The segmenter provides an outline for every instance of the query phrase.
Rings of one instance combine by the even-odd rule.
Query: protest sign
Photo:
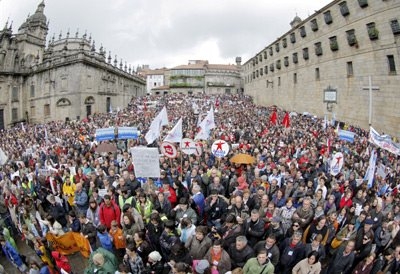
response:
[[[156,178],[160,177],[159,154],[158,148],[137,147],[131,148],[131,151],[136,178],[137,177],[156,177]]]

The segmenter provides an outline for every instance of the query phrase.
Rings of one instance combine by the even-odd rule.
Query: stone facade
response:
[[[60,33],[59,39],[52,38],[46,48],[46,40],[48,28],[47,18],[44,14],[44,3],[42,2],[38,7],[35,13],[26,20],[20,27],[17,34],[12,34],[12,27],[7,24],[0,33],[0,95],[0,128],[4,128],[11,124],[23,121],[31,123],[39,123],[54,120],[80,119],[96,112],[105,112],[125,107],[133,96],[141,96],[145,94],[145,80],[134,73],[133,69],[113,58],[101,47],[97,52],[95,42],[85,34],[79,38],[77,32],[73,38],[68,32],[64,38]]]
[[[169,91],[172,93],[195,94],[211,94],[238,93],[243,91],[243,87],[241,77],[241,59],[237,57],[237,65],[208,64],[208,61],[202,60],[190,60],[188,65],[182,65],[170,69],[167,75],[166,83],[169,87]]]
[[[243,65],[245,94],[253,95],[256,102],[265,105],[277,105],[283,108],[300,112],[306,111],[321,117],[325,114],[364,128],[369,128],[369,76],[371,76],[373,89],[372,93],[371,124],[377,130],[399,137],[400,133],[400,109],[397,105],[400,101],[398,65],[400,61],[400,2],[395,0],[335,0],[304,20],[297,17],[291,22],[291,29],[276,40],[269,44]],[[325,89],[337,90],[337,103],[328,105],[322,101]]]

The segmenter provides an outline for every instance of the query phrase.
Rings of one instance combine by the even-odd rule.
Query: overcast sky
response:
[[[327,0],[189,0],[57,0],[45,0],[45,14],[50,21],[48,39],[55,33],[57,39],[61,30],[64,37],[68,29],[73,37],[78,29],[80,37],[86,29],[96,42],[97,51],[101,43],[113,56],[118,55],[118,60],[122,59],[136,68],[138,65],[147,64],[152,68],[169,67],[185,64],[190,60],[198,59],[205,60],[215,64],[234,64],[236,56],[241,56],[243,63],[267,45],[290,29],[289,23],[296,14],[303,20],[332,1]],[[0,27],[3,27],[8,18],[13,21],[13,31],[17,32],[18,27],[26,20],[28,14],[33,14],[41,0],[0,0]]]

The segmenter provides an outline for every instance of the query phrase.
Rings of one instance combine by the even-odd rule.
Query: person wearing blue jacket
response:
[[[16,250],[4,237],[0,237],[0,242],[3,252],[8,260],[23,273],[24,273],[28,270],[20,255]]]
[[[99,225],[97,229],[97,236],[100,242],[102,247],[107,250],[111,252],[113,252],[113,249],[112,238],[107,231],[107,227],[106,229],[105,225]]]

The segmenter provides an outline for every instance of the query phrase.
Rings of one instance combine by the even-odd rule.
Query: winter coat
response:
[[[272,264],[276,267],[278,265],[280,257],[280,252],[278,247],[275,243],[270,249],[267,249],[265,241],[259,241],[254,247],[255,254],[259,254],[257,253],[262,249],[263,249],[267,250],[267,255]]]
[[[228,253],[232,261],[232,268],[234,269],[237,267],[243,267],[247,261],[249,259],[256,256],[255,255],[253,250],[248,244],[241,250],[237,250],[236,245],[236,243],[234,243],[228,248]]]
[[[102,247],[107,250],[111,252],[113,252],[113,246],[112,242],[111,237],[108,233],[108,232],[103,233],[97,232],[97,237],[98,237]]]
[[[20,267],[24,264],[20,255],[16,250],[10,243],[11,242],[6,241],[4,246],[2,246],[3,253],[7,258],[8,260],[19,267]]]
[[[221,274],[225,273],[231,270],[231,260],[229,254],[224,250],[220,251],[222,252],[220,261],[218,262],[217,263],[212,261],[212,256],[211,251],[212,253],[212,247],[211,247],[206,254],[204,258],[205,259],[210,263],[210,266],[212,266],[216,265],[217,267],[218,272]]]
[[[321,271],[321,263],[319,262],[314,263],[316,264],[310,265],[308,263],[308,258],[305,258],[295,265],[291,272],[294,274],[319,274]]]
[[[56,265],[59,269],[62,269],[69,273],[71,272],[71,266],[67,257],[61,254],[57,251],[52,251],[51,253],[53,258],[54,258]]]
[[[108,230],[109,229],[111,228],[111,223],[114,219],[118,224],[120,221],[120,216],[121,212],[120,209],[116,203],[112,200],[110,206],[108,206],[104,203],[101,204],[99,212],[100,222],[106,226]]]
[[[271,262],[267,259],[267,261],[264,265],[260,265],[257,259],[258,258],[250,258],[246,263],[243,268],[243,273],[246,274],[255,274],[253,273],[262,274],[273,274],[275,268]]]
[[[244,222],[243,226],[244,230],[243,228],[244,233],[248,240],[250,246],[254,246],[257,242],[261,240],[264,234],[264,230],[265,222],[260,218],[255,222],[252,221],[250,217]]]
[[[115,273],[118,267],[118,262],[114,254],[100,247],[93,252],[92,253],[90,257],[88,265],[83,273],[88,274],[94,274],[92,273],[100,274],[104,274]],[[98,266],[94,265],[93,260],[93,256],[98,253],[99,253],[103,255],[104,259],[104,263],[102,266]],[[95,272],[95,269],[97,269],[97,272]]]
[[[87,223],[81,224],[81,232],[84,236],[88,236],[87,238],[89,242],[91,245],[95,245],[96,243],[96,241],[97,231],[94,225],[89,221]]]
[[[189,253],[193,258],[195,260],[202,260],[209,249],[212,245],[212,241],[209,237],[205,236],[201,242],[197,239],[195,235],[193,235],[186,241],[185,246],[189,251]]]

